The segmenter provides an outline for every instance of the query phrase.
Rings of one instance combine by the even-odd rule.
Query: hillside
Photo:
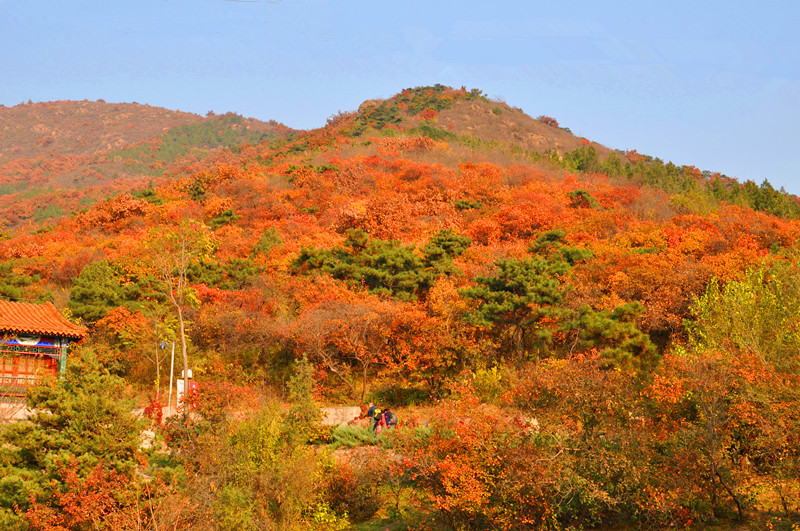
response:
[[[291,130],[275,122],[267,123],[230,114],[202,116],[132,103],[121,103],[56,101],[52,102],[22,104],[12,107],[0,107],[0,221],[10,228],[23,223],[47,223],[66,215],[73,215],[94,202],[106,199],[120,192],[145,187],[148,182],[163,176],[165,167],[181,161],[185,164],[210,155],[211,151],[240,146],[245,143],[258,143],[267,138],[277,138],[291,134]]]
[[[800,512],[800,423],[795,412],[800,394],[800,209],[797,198],[772,189],[630,151],[618,151],[575,136],[550,117],[535,118],[478,91],[437,86],[413,88],[334,116],[320,129],[296,132],[272,124],[262,140],[210,145],[176,133],[219,123],[241,133],[244,118],[228,115],[180,125],[126,148],[81,155],[133,168],[127,178],[108,176],[95,203],[36,222],[39,184],[15,195],[18,224],[4,231],[0,247],[0,298],[53,302],[92,331],[70,360],[73,380],[34,393],[31,408],[44,408],[92,396],[116,404],[120,395],[132,396],[153,415],[165,452],[110,448],[86,468],[60,464],[62,456],[80,455],[81,438],[40,469],[24,446],[53,434],[46,418],[33,436],[8,430],[4,442],[0,488],[0,521],[58,523],[76,499],[64,495],[33,498],[20,486],[93,498],[75,479],[92,477],[92,487],[105,492],[103,514],[164,528],[346,528],[360,525],[442,529],[655,528],[752,525],[790,528]],[[366,406],[369,401],[398,412],[401,426],[377,437],[357,425],[335,429],[319,426],[318,403]],[[176,370],[191,366],[200,390],[191,400],[199,414],[160,422],[170,361],[160,342],[176,346]],[[104,426],[115,422],[138,445],[125,415],[103,405]],[[68,426],[93,425],[71,406],[57,418],[80,417]],[[359,448],[333,459],[327,451],[343,445]],[[91,189],[74,187],[74,198]]]
[[[498,143],[524,151],[543,153],[550,151],[562,154],[592,144],[603,157],[610,152],[607,148],[577,137],[565,128],[560,128],[556,119],[541,116],[536,120],[519,109],[512,107],[506,103],[487,99],[479,91],[453,90],[437,85],[429,90],[429,94],[407,91],[387,100],[370,100],[362,104],[359,108],[357,121],[361,124],[396,127],[401,126],[412,127],[423,121],[428,127],[441,129],[443,135],[457,133],[475,138],[487,143]]]
[[[0,107],[0,164],[15,158],[33,158],[44,155],[91,155],[121,149],[163,134],[172,127],[200,122],[204,119],[198,115],[132,103],[112,103],[84,101],[57,101],[49,102],[21,104],[13,107]]]

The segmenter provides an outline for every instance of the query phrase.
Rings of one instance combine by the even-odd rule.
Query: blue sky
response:
[[[9,106],[28,101],[103,99],[109,102],[136,102],[199,113],[230,111],[303,129],[322,126],[332,113],[356,109],[363,100],[391,96],[404,88],[439,83],[478,89],[534,116],[548,114],[578,134],[613,148],[627,149],[760,183],[766,178],[776,187],[800,195],[800,174],[796,158],[800,101],[800,2],[704,1],[504,1],[256,0],[91,0],[0,0],[0,103]]]

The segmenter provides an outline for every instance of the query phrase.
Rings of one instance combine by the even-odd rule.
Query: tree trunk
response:
[[[718,470],[715,470],[717,476],[721,485],[731,498],[734,502],[736,506],[739,520],[743,520],[743,510],[740,503],[739,498],[735,492],[727,484],[723,479],[722,475],[720,474]]]
[[[184,371],[184,379],[188,379],[189,373],[188,374],[189,368],[186,339],[185,334],[185,325],[182,310],[179,305],[176,304],[179,321],[180,335],[182,356]]]
[[[365,398],[366,391],[368,378],[368,364],[362,362],[362,389],[360,401],[363,403]]]
[[[155,362],[156,369],[155,392],[155,397],[156,401],[160,403],[160,367],[159,346],[156,342],[156,349],[154,358]]]
[[[184,400],[187,398],[189,389],[188,380],[189,372],[189,368],[185,330],[185,326],[183,314],[181,306],[173,297],[173,302],[176,308],[179,322],[181,348],[183,364],[184,396]],[[188,408],[184,406],[184,414],[188,413]]]
[[[349,387],[353,396],[355,396],[357,392],[356,386],[347,378],[343,375],[341,371],[337,368],[336,364],[330,355],[323,351],[319,353],[320,357],[325,363],[330,371],[334,373],[339,379]]]
[[[523,359],[523,328],[518,325],[514,327],[513,337],[514,339],[514,344],[516,356],[516,360],[518,369],[522,368],[524,360]]]

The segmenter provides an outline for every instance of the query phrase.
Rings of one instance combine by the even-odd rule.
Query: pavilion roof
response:
[[[62,316],[53,304],[49,302],[41,304],[0,301],[0,334],[9,333],[24,334],[36,336],[46,336],[65,337],[79,339],[85,337],[88,331],[85,327],[72,323]]]

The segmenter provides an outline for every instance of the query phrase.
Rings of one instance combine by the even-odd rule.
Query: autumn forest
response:
[[[232,114],[202,116],[130,103],[52,102],[0,107],[0,300],[53,303],[71,321],[88,327],[88,336],[70,349],[65,378],[43,381],[27,393],[28,420],[0,424],[0,529],[666,529],[798,529],[800,522],[800,199],[764,182],[759,184],[576,137],[554,117],[527,113],[474,88],[416,87],[332,116],[321,129],[301,131]],[[341,427],[324,424],[323,406],[360,406],[365,413],[369,401],[398,414],[399,426],[374,434],[364,417]],[[171,348],[175,347],[175,374],[191,368],[196,385],[176,414],[169,416]]]

